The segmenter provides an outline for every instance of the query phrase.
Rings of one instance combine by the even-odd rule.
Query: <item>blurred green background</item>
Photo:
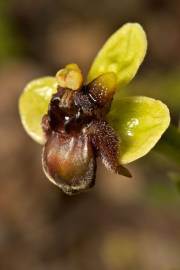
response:
[[[66,196],[56,187],[49,183],[42,171],[41,164],[41,147],[32,141],[25,133],[21,125],[18,113],[18,98],[25,85],[29,80],[46,74],[53,75],[60,68],[70,62],[76,62],[83,70],[86,75],[92,61],[97,52],[108,36],[124,23],[137,21],[142,24],[147,33],[149,44],[148,55],[140,71],[133,82],[124,91],[128,94],[138,94],[159,98],[167,104],[171,111],[172,123],[178,127],[180,112],[180,0],[167,0],[106,0],[102,1],[70,0],[0,0],[0,83],[1,87],[0,96],[0,182],[0,270],[22,270],[57,270],[61,269],[74,270],[88,269],[109,270],[180,270],[180,165],[167,155],[163,155],[158,151],[153,151],[145,157],[128,166],[134,177],[129,179],[109,173],[99,162],[96,187],[87,193],[72,197]]]

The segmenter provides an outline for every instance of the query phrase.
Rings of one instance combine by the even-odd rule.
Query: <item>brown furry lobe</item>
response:
[[[132,177],[128,170],[118,163],[118,150],[119,141],[114,131],[106,121],[105,117],[110,107],[116,84],[116,79],[114,73],[105,73],[97,78],[88,85],[74,84],[73,85],[80,85],[80,89],[71,89],[66,87],[58,86],[57,91],[52,97],[49,106],[48,113],[42,118],[42,127],[46,137],[46,143],[43,149],[42,159],[43,169],[48,179],[61,188],[67,194],[71,195],[88,189],[94,185],[96,174],[96,158],[99,157],[107,168],[116,173],[129,177]],[[68,81],[67,85],[71,85]],[[63,79],[63,86],[65,85]]]

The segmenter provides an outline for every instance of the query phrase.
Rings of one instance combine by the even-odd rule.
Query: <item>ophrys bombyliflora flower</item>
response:
[[[122,165],[128,163],[146,154],[157,142],[168,126],[170,120],[168,108],[160,101],[145,97],[133,97],[119,98],[119,88],[125,85],[133,78],[145,56],[147,46],[147,42],[145,33],[140,25],[135,23],[130,23],[125,25],[112,35],[100,51],[94,61],[88,75],[88,82],[83,85],[83,78],[80,68],[75,64],[70,64],[58,72],[55,77],[47,77],[36,80],[28,84],[20,98],[20,113],[23,125],[30,136],[37,141],[44,144],[42,161],[44,172],[50,180],[61,188],[66,194],[73,194],[91,187],[95,183],[96,162],[96,158],[100,157],[106,167],[115,172],[126,176],[130,176],[129,171]]]

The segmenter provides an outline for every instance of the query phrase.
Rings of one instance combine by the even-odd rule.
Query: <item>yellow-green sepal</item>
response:
[[[113,72],[116,74],[117,78],[118,87],[123,86],[130,82],[135,75],[145,56],[147,48],[147,40],[146,35],[143,29],[140,24],[136,23],[127,23],[118,30],[110,37],[102,48],[97,55],[90,69],[88,76],[88,83],[94,79],[98,76],[104,73],[109,72]]]
[[[45,143],[45,139],[43,131],[41,125],[41,123],[43,115],[47,113],[48,107],[52,94],[56,92],[57,90],[57,82],[55,78],[53,77],[44,77],[32,81],[26,86],[19,99],[19,110],[21,121],[25,130],[31,137],[33,139],[37,142],[41,144]]]
[[[126,164],[131,162],[143,156],[149,152],[159,140],[161,136],[168,127],[170,122],[170,118],[169,111],[166,105],[160,101],[151,98],[138,96],[132,97],[127,97],[120,99],[114,99],[111,109],[107,117],[107,119],[111,126],[115,129],[116,133],[120,140],[119,147],[119,162],[122,164]]]

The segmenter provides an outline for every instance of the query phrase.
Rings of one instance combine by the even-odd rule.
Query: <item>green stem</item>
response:
[[[164,134],[159,142],[156,146],[155,149],[173,160],[177,163],[180,164],[180,131],[175,127],[171,125]]]

